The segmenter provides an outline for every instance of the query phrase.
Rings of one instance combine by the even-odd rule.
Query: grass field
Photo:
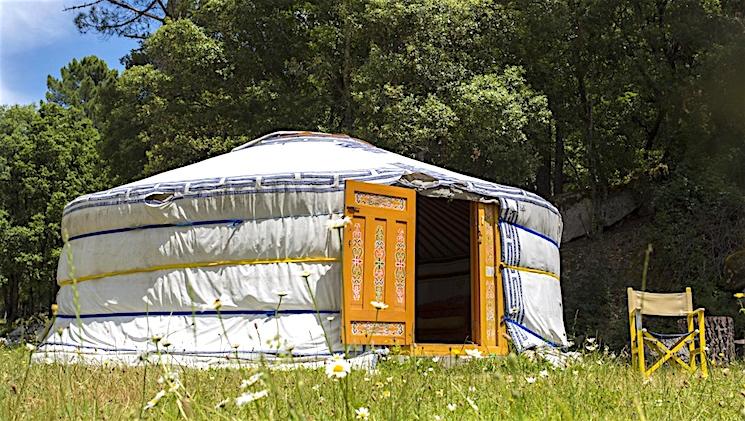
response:
[[[328,378],[324,369],[308,370],[272,371],[260,368],[198,370],[152,364],[138,367],[116,367],[46,364],[29,364],[29,351],[24,348],[0,348],[0,420],[25,419],[98,419],[111,420],[145,418],[152,419],[307,419],[312,420],[365,418],[363,407],[367,409],[371,420],[416,419],[428,420],[495,419],[646,419],[650,420],[681,419],[722,420],[743,419],[745,404],[745,365],[737,364],[724,368],[713,368],[709,379],[696,378],[678,370],[662,369],[647,383],[623,360],[596,353],[589,354],[565,369],[553,369],[547,364],[512,355],[500,358],[488,357],[446,367],[430,358],[392,359],[382,362],[374,372],[355,370],[342,379]],[[240,405],[234,399],[245,392],[264,392],[252,396],[259,399]],[[243,389],[240,384],[253,376],[261,378]],[[156,403],[153,398],[163,395]]]

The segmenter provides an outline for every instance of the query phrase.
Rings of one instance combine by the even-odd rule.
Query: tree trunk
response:
[[[706,355],[709,361],[713,361],[717,364],[727,364],[735,360],[734,318],[726,316],[705,316],[705,330],[706,344],[708,351]],[[687,325],[685,320],[679,320],[678,325],[683,331],[687,330]]]
[[[540,196],[547,197],[551,195],[551,167],[552,163],[551,150],[551,128],[550,124],[547,128],[547,140],[544,145],[540,149],[539,154],[540,152],[541,163],[536,172],[536,191]]]
[[[9,325],[17,319],[18,315],[18,300],[19,294],[18,287],[19,287],[17,279],[15,276],[10,276],[4,288],[4,302],[6,323]]]
[[[564,175],[565,148],[563,135],[558,120],[554,120],[554,136],[555,140],[554,149],[555,149],[554,154],[553,193],[556,195],[563,193]]]

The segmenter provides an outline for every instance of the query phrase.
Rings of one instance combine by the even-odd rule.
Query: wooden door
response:
[[[476,237],[473,246],[477,258],[474,265],[475,272],[473,289],[473,308],[475,324],[474,335],[476,342],[485,347],[490,351],[505,355],[507,351],[506,334],[506,328],[502,319],[504,312],[504,306],[501,271],[501,244],[498,220],[499,216],[499,210],[497,204],[474,203],[476,225],[474,226]]]
[[[394,344],[407,345],[413,343],[414,302],[414,262],[416,194],[414,190],[347,180],[345,191],[345,213],[352,221],[345,227],[343,257],[343,339],[346,344]],[[384,302],[388,307],[383,310],[376,309],[371,302]]]

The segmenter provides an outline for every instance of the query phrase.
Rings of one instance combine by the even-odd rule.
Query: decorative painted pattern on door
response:
[[[498,220],[499,214],[497,204],[491,204],[477,203],[476,213],[478,224],[478,284],[480,323],[478,323],[480,344],[501,353],[506,353],[506,338],[504,324],[501,319],[504,313],[503,305],[501,272],[500,268],[501,252],[501,244]]]
[[[409,189],[351,181],[347,181],[345,189],[345,215],[351,218],[351,223],[345,228],[343,255],[343,341],[348,344],[396,344],[405,345],[413,342],[414,298],[415,191]],[[376,309],[371,302],[384,302],[388,307],[382,310]]]

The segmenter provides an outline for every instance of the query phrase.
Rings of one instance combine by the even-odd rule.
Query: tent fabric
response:
[[[229,153],[102,192],[81,196],[65,206],[62,223],[64,245],[57,272],[59,314],[42,350],[53,356],[62,347],[78,344],[99,349],[116,359],[118,349],[149,350],[152,335],[169,337],[174,351],[188,356],[201,353],[264,352],[278,330],[295,355],[309,356],[341,351],[341,268],[340,231],[327,228],[330,222],[343,217],[344,184],[348,180],[416,188],[421,195],[499,203],[505,302],[511,319],[538,334],[534,336],[508,325],[518,351],[549,342],[566,346],[559,278],[559,246],[563,224],[557,208],[535,194],[466,176],[380,149],[352,137],[311,133],[287,133],[261,138]],[[331,340],[331,351],[327,347],[324,332]],[[218,298],[222,306],[216,310],[214,304]]]

